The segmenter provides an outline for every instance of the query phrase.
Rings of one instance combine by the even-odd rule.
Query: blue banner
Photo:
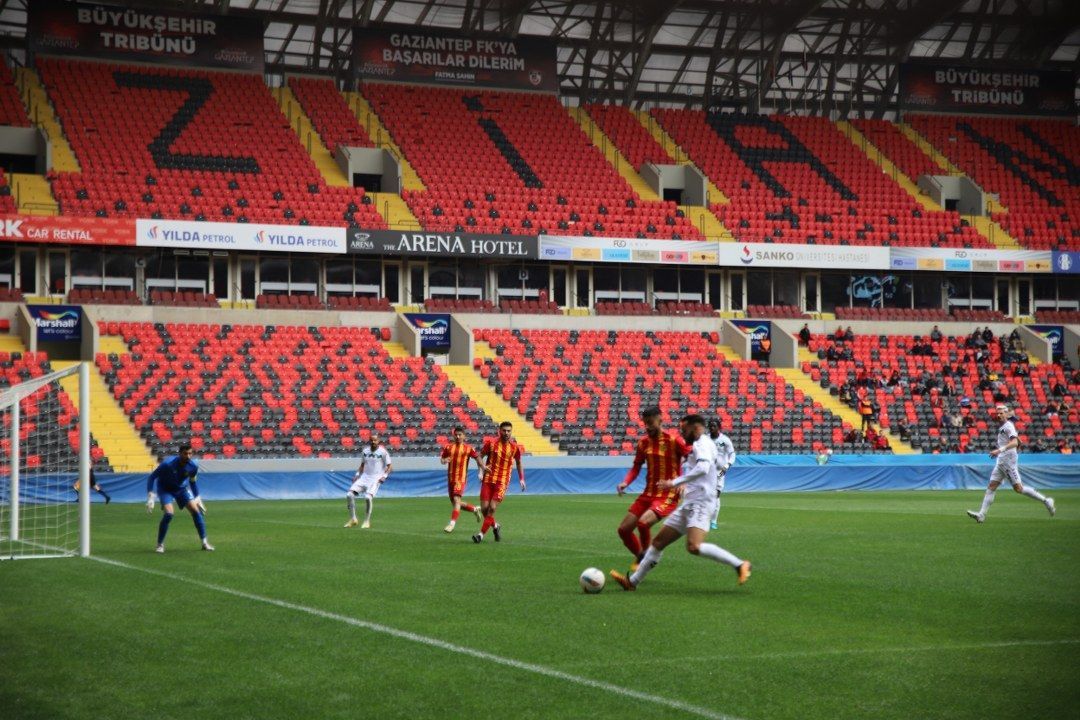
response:
[[[1062,252],[1054,251],[1052,254],[1052,265],[1054,273],[1076,274],[1080,272],[1080,252]]]
[[[421,337],[421,348],[428,349],[448,350],[451,346],[450,335],[450,314],[422,313],[405,313],[404,317],[416,328]]]
[[[81,342],[81,332],[82,312],[80,306],[70,305],[27,305],[27,309],[37,329],[37,341],[42,342]]]
[[[1054,361],[1058,361],[1064,354],[1064,326],[1060,325],[1029,325],[1029,329],[1049,341],[1052,347],[1052,357]]]

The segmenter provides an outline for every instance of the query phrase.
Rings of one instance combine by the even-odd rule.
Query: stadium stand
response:
[[[372,147],[371,137],[360,125],[331,80],[324,78],[308,78],[292,76],[288,80],[288,86],[293,92],[305,114],[310,118],[315,129],[331,153],[344,146],[359,147]]]
[[[362,91],[427,188],[426,192],[408,191],[403,196],[426,229],[504,234],[537,233],[641,238],[700,239],[700,232],[678,211],[675,203],[643,201],[599,152],[552,94],[486,92],[368,83]]]
[[[809,318],[808,314],[802,312],[798,307],[786,305],[781,306],[769,305],[748,305],[745,311],[746,317],[757,318]]]
[[[96,363],[115,397],[158,458],[173,452],[180,428],[191,432],[193,449],[203,458],[258,458],[354,455],[371,430],[379,431],[390,452],[429,456],[446,442],[454,425],[463,424],[471,434],[490,429],[490,422],[432,361],[419,358],[391,358],[379,342],[390,335],[386,328],[321,327],[109,322],[100,324],[101,334],[121,337],[131,352],[122,354],[97,354]]]
[[[20,403],[21,422],[19,440],[24,443],[39,423],[54,426],[66,432],[67,442],[50,449],[58,454],[49,460],[54,466],[67,467],[78,467],[79,432],[78,425],[79,412],[65,391],[52,385],[46,385]],[[0,352],[0,390],[49,374],[54,371],[45,352]],[[91,461],[95,470],[106,472],[113,471],[108,459],[91,434]],[[0,471],[6,472],[11,450],[9,438],[5,437],[0,440]],[[23,458],[27,468],[40,467],[43,460],[40,456],[30,455]],[[51,408],[60,408],[54,415],[47,414]]]
[[[944,322],[952,319],[945,309],[893,308],[843,307],[837,306],[835,310],[835,315],[838,320],[868,320],[901,321],[933,321]]]
[[[326,306],[316,294],[262,294],[256,297],[256,307],[262,309],[285,309],[308,310],[324,310]]]
[[[657,311],[648,303],[637,301],[597,301],[594,306],[596,315],[634,315],[639,316],[654,315]]]
[[[742,241],[881,246],[994,247],[954,212],[928,212],[888,176],[826,118],[711,114],[696,110],[656,109],[651,113],[731,202],[713,207],[720,220]]]
[[[661,315],[669,315],[699,317],[711,317],[715,315],[714,309],[712,305],[707,303],[678,301],[662,301],[657,303],[657,313]]]
[[[26,301],[21,290],[17,288],[0,287],[0,302],[7,302],[22,303]]]
[[[587,104],[585,108],[592,119],[615,145],[636,171],[646,163],[662,164],[672,164],[673,160],[664,149],[632,114],[628,108],[622,106],[598,104]]]
[[[1080,311],[1076,310],[1040,310],[1035,313],[1035,317],[1038,322],[1044,323],[1080,324]]]
[[[384,297],[328,295],[327,300],[327,308],[334,310],[345,310],[387,312],[394,310],[388,299]]]
[[[921,148],[904,135],[896,124],[888,121],[875,119],[851,119],[851,124],[861,133],[912,181],[917,181],[921,175],[941,175],[946,173]]]
[[[1034,249],[1080,250],[1080,195],[1077,191],[1080,162],[1080,132],[1073,123],[1049,120],[910,115],[905,120],[987,192],[998,194],[1007,212],[995,212],[991,216],[1024,246]]]
[[[214,294],[207,294],[188,291],[152,290],[149,295],[149,305],[156,305],[191,307],[202,307],[217,308],[221,305]]]
[[[1070,444],[1077,442],[1078,416],[1075,406],[1050,416],[1042,413],[1059,383],[1062,387],[1061,396],[1080,397],[1080,384],[1070,383],[1061,364],[1030,365],[1025,351],[1006,337],[979,341],[972,338],[946,337],[935,343],[926,336],[896,335],[858,336],[847,342],[823,335],[813,335],[808,347],[820,360],[801,364],[803,372],[855,408],[859,390],[864,387],[877,407],[877,422],[926,452],[984,452],[995,446],[997,425],[989,413],[997,402],[1008,402],[1014,407],[1022,442],[1030,449],[1038,439],[1048,450],[1051,442],[1064,436]]]
[[[130,305],[141,305],[142,301],[133,290],[125,290],[90,288],[74,288],[68,292],[67,299],[69,303],[76,304]]]
[[[31,122],[16,86],[14,76],[6,61],[0,61],[0,126],[31,127]]]
[[[361,188],[328,187],[259,76],[255,75],[83,62],[40,58],[37,67],[83,172],[50,174],[53,191],[64,214],[312,225],[352,225],[384,229],[385,223]]]
[[[16,209],[16,201],[12,194],[12,190],[8,176],[1,168],[0,171],[0,213],[13,213]]]
[[[534,314],[557,315],[563,312],[556,302],[552,301],[548,301],[544,302],[537,299],[528,299],[524,300],[510,299],[501,299],[499,305],[499,309],[503,312]]]
[[[497,313],[501,310],[487,300],[460,298],[456,299],[446,298],[429,298],[424,301],[424,305],[427,310],[433,312],[489,313]]]
[[[667,332],[475,329],[473,336],[494,348],[496,358],[475,361],[480,371],[497,392],[538,428],[557,440],[561,449],[571,454],[631,454],[642,431],[638,415],[645,406],[660,405],[670,425],[678,413],[696,410],[718,418],[740,451],[761,453],[806,452],[842,442],[846,429],[840,420],[787,384],[771,370],[753,362],[726,359],[716,348],[717,338],[709,333]],[[851,452],[873,452],[866,445],[852,445]]]

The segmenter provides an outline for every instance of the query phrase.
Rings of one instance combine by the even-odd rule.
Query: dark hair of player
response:
[[[459,425],[454,427],[452,432],[455,433],[461,432],[464,433],[464,428]]]
[[[193,448],[189,443],[184,443],[179,446],[178,451],[179,453],[188,452]]]
[[[650,418],[655,417],[661,415],[661,409],[657,406],[649,406],[641,411],[641,416],[642,420],[647,420]]]
[[[693,425],[699,424],[704,425],[706,420],[699,414],[687,414],[682,418],[682,422]]]
[[[720,423],[718,419],[710,419],[708,422],[708,427],[710,428],[714,427],[714,426],[718,428],[720,427]]]
[[[499,428],[501,429],[505,427],[513,428],[513,424],[509,421],[504,421],[500,423]]]

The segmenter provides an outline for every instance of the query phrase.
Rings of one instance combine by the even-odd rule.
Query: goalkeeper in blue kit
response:
[[[179,447],[178,455],[166,458],[149,476],[147,484],[147,513],[152,512],[155,504],[155,497],[160,500],[163,514],[159,524],[156,549],[156,553],[164,553],[164,541],[174,514],[174,503],[190,512],[202,543],[202,550],[213,551],[214,547],[208,543],[204,516],[206,511],[200,497],[196,480],[198,465],[191,457],[191,445],[184,444]]]

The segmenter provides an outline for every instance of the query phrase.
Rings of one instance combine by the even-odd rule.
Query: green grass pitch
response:
[[[977,507],[982,492],[729,494],[712,540],[753,561],[753,578],[740,589],[730,568],[688,555],[679,543],[634,594],[611,583],[596,597],[581,593],[576,576],[587,566],[626,568],[628,557],[614,531],[630,499],[594,496],[510,496],[499,513],[504,541],[473,545],[474,518],[464,513],[455,534],[442,533],[449,506],[445,499],[378,499],[371,530],[343,529],[345,501],[210,502],[208,525],[217,553],[202,553],[188,515],[176,516],[163,557],[152,552],[157,521],[140,506],[93,506],[94,554],[126,566],[76,559],[0,563],[0,716],[8,720],[75,718],[233,719],[246,718],[671,718],[726,717],[748,719],[1077,718],[1080,702],[1080,491],[1057,492],[1058,516],[1050,520],[1041,505],[1002,489],[984,526],[965,518],[964,509]]]

